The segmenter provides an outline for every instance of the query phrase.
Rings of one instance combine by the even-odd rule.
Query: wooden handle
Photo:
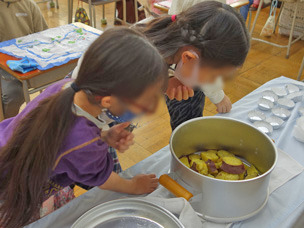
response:
[[[159,179],[159,183],[169,191],[177,197],[182,197],[186,199],[188,202],[193,196],[193,194],[186,189],[175,181],[169,176],[166,174],[162,175],[161,175]]]

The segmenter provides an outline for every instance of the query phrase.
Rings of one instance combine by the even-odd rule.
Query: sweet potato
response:
[[[200,155],[196,154],[192,154],[187,157],[192,161],[193,160],[200,160]]]
[[[214,162],[218,162],[217,161],[219,157],[215,154],[217,153],[206,151],[208,152],[202,152],[201,155],[202,161],[203,159],[206,163],[209,159],[210,160]]]
[[[191,169],[192,169],[202,174],[208,173],[208,169],[207,166],[205,162],[201,160],[192,160],[190,163]]]
[[[220,169],[220,168],[222,164],[222,160],[221,159],[217,159],[219,160],[215,163],[216,168],[219,169]]]
[[[209,174],[204,175],[212,178],[216,178],[214,176],[208,173]]]
[[[239,180],[239,175],[235,174],[225,173],[227,172],[221,171],[216,177],[216,179],[229,180]]]
[[[245,172],[244,172],[240,174],[239,173],[239,178],[240,180],[244,180],[245,176]]]
[[[247,169],[247,172],[246,170],[247,176],[246,175],[245,179],[251,179],[256,177],[260,174],[259,173],[256,168],[252,165]]]
[[[190,165],[190,167],[193,171],[198,172],[199,172],[197,168],[197,165],[194,161],[191,166],[191,162]]]
[[[225,172],[232,174],[241,174],[245,172],[245,168],[243,162],[239,159],[235,157],[224,157],[222,163],[222,164],[220,169],[224,171]]]
[[[219,150],[218,152],[217,150],[217,154],[220,158],[227,157],[235,157],[234,154],[231,153],[227,151],[223,150]]]
[[[234,166],[243,165],[243,163],[239,158],[233,157],[226,157],[222,158],[223,162],[227,163],[226,164]]]
[[[206,163],[207,165],[209,174],[210,174],[214,175],[218,173],[218,169],[217,171],[215,163],[211,160],[209,159]]]
[[[190,165],[187,157],[182,157],[179,159],[186,167],[190,168]]]

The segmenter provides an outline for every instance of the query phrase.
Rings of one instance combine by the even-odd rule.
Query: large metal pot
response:
[[[206,220],[217,222],[233,222],[246,219],[258,213],[264,207],[267,202],[268,196],[268,188],[270,175],[276,164],[278,155],[276,147],[270,138],[255,128],[248,124],[231,118],[215,117],[203,117],[190,120],[182,124],[173,131],[170,141],[170,149],[172,154],[171,169],[182,181],[191,186],[192,190],[201,193],[201,198],[198,203],[192,205],[197,212]],[[231,152],[252,164],[260,171],[261,175],[253,179],[237,181],[229,181],[212,178],[202,175],[184,166],[178,159],[183,155],[187,155],[208,149],[223,149]]]
[[[101,204],[93,208],[84,214],[73,224],[71,228],[113,228],[117,227],[130,228],[140,228],[144,227],[155,228],[185,228],[175,215],[163,208],[146,200],[133,198],[126,198],[111,201]]]

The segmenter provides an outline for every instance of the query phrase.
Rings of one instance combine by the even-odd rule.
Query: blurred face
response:
[[[196,82],[196,86],[201,86],[199,85],[214,83],[218,77],[221,77],[225,80],[230,78],[236,73],[237,67],[233,66],[225,66],[218,68],[210,67],[205,65],[201,66],[199,58],[197,54],[192,52],[195,52],[193,51],[185,51],[181,54],[181,58],[180,63],[182,63],[182,67],[180,67],[180,75],[188,80],[191,78],[193,79],[194,78]]]
[[[115,115],[119,116],[123,114],[124,112],[129,111],[137,115],[142,114],[147,114],[154,113],[157,107],[159,99],[163,96],[164,93],[163,88],[163,81],[160,81],[155,83],[147,88],[140,96],[135,99],[132,100],[120,98],[114,96],[110,96],[104,97],[101,101],[102,108],[103,107],[104,107],[110,110],[109,111]]]

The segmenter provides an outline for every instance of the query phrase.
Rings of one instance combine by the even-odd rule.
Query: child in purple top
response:
[[[133,142],[133,134],[126,130],[130,122],[119,124],[109,129],[107,123],[117,119],[125,121],[132,118],[138,114],[154,111],[160,95],[164,93],[167,81],[167,68],[157,50],[140,34],[127,28],[106,30],[90,47],[86,53],[76,81],[65,79],[49,87],[40,95],[26,106],[24,110],[14,118],[8,119],[0,123],[0,198],[0,227],[22,227],[35,219],[44,200],[66,187],[76,182],[90,186],[98,186],[103,189],[133,194],[142,194],[151,192],[157,187],[158,181],[154,174],[144,175],[139,175],[129,180],[120,177],[113,171],[113,160],[108,151],[108,146],[114,147],[123,153]]]

